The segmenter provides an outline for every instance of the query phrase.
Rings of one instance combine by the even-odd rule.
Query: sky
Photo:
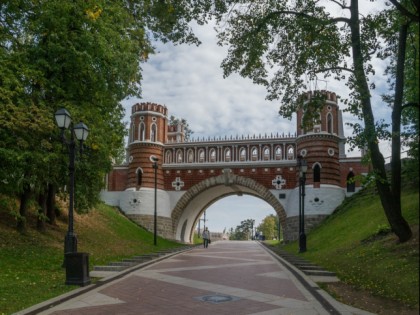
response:
[[[195,33],[202,42],[201,46],[187,45],[179,45],[155,43],[156,54],[150,56],[148,62],[143,64],[142,99],[131,98],[123,102],[126,112],[125,122],[129,122],[131,106],[138,102],[150,102],[166,105],[170,115],[187,120],[195,138],[244,135],[258,135],[282,133],[296,133],[296,119],[288,120],[278,116],[279,101],[270,101],[264,100],[267,94],[265,88],[254,84],[248,79],[243,78],[236,74],[224,78],[220,64],[227,54],[227,49],[216,44],[216,33],[211,25],[193,26]],[[254,197],[245,195],[241,197],[234,196],[221,199],[208,208],[206,213],[207,225],[211,231],[217,232],[236,227],[243,220],[254,219],[257,227],[266,215],[275,214],[273,208],[264,201]],[[374,79],[378,91],[373,97],[375,119],[390,117],[390,110],[381,103],[379,95],[385,86],[384,68],[383,64],[375,64],[376,75]],[[348,94],[343,82],[336,82],[330,81],[311,82],[313,88],[330,90],[344,97]],[[390,156],[390,143],[381,143],[381,149],[385,157]],[[343,113],[344,122],[356,122],[354,117],[347,113]],[[345,124],[344,129],[345,136],[351,136],[352,130]],[[359,152],[348,152],[348,156],[359,155]],[[339,104],[340,108],[344,108],[343,104]]]

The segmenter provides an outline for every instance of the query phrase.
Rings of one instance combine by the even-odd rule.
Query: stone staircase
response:
[[[285,251],[277,247],[265,245],[272,251],[285,260],[297,268],[305,274],[311,277],[314,281],[319,282],[335,282],[339,281],[334,272],[328,271],[323,268],[312,263],[308,261],[303,258]]]
[[[189,250],[194,246],[182,246],[184,247],[172,248],[174,249],[163,250],[147,254],[145,254],[124,259],[120,261],[115,262],[111,262],[106,265],[100,266],[94,266],[92,271],[89,273],[93,277],[104,277],[111,274],[115,273],[120,272],[133,267],[156,259],[165,256],[171,256],[177,253]]]

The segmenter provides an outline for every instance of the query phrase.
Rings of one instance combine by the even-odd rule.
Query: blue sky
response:
[[[295,119],[289,120],[279,117],[278,112],[280,102],[265,101],[266,91],[262,86],[253,85],[251,81],[235,74],[225,79],[220,65],[226,54],[226,48],[216,46],[216,34],[212,25],[193,27],[202,44],[200,47],[155,43],[157,54],[151,56],[148,62],[142,65],[143,70],[142,99],[130,99],[123,102],[127,114],[124,120],[128,122],[131,106],[137,102],[153,102],[168,106],[169,115],[186,119],[194,133],[193,137],[204,137],[246,135],[278,133],[294,133],[296,129]],[[254,218],[257,226],[266,215],[274,214],[274,210],[262,200],[250,196],[236,197],[223,198],[211,206],[207,211],[208,226],[211,231],[221,231],[225,228],[236,227],[242,220]],[[373,102],[376,119],[390,117],[390,110],[380,100],[380,93],[384,91],[386,79],[383,75],[384,65],[377,61],[374,65],[376,73],[373,79],[378,89],[373,92]],[[331,81],[319,81],[317,87],[335,92],[339,95],[346,96],[348,92],[343,82]],[[390,143],[381,143],[381,149],[386,158],[390,155]],[[343,117],[346,122],[356,122],[355,117],[343,112]],[[352,130],[345,125],[345,136],[351,136]],[[361,2],[361,5],[378,5],[378,3]],[[358,155],[358,152],[348,152],[349,156]],[[339,108],[344,109],[341,103]]]

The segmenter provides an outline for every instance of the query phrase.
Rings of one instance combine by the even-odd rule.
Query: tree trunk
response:
[[[404,82],[404,72],[408,24],[404,24],[400,26],[398,48],[397,63],[395,89],[395,96],[392,114],[392,144],[391,167],[391,186],[393,198],[393,211],[396,213],[395,218],[392,218],[393,222],[391,226],[394,231],[399,237],[400,241],[404,242],[412,237],[412,232],[408,224],[402,216],[401,205],[401,125],[401,118],[403,98]]]
[[[56,186],[52,184],[49,184],[48,186],[47,205],[47,216],[49,221],[48,222],[52,225],[56,225],[56,219],[55,204]]]
[[[17,220],[17,230],[21,233],[25,233],[27,228],[26,220],[26,216],[28,203],[31,193],[29,185],[25,185],[22,193],[20,196],[19,216]]]
[[[354,72],[356,84],[356,92],[359,93],[365,125],[365,135],[370,153],[372,166],[379,195],[383,208],[389,223],[393,231],[402,243],[411,238],[412,233],[408,224],[402,216],[401,209],[401,202],[399,197],[395,200],[393,192],[390,187],[386,174],[385,167],[385,161],[379,149],[370,97],[371,98],[367,81],[363,66],[364,62],[360,39],[361,37],[360,32],[358,0],[351,0],[351,14],[350,21],[352,48],[352,56],[354,64]],[[401,173],[401,169],[399,165],[393,172]],[[398,147],[398,155],[400,154]]]
[[[43,191],[42,193],[41,191],[38,197],[38,204],[39,206],[37,216],[38,214],[37,221],[37,230],[43,232],[46,230],[46,223],[45,223],[47,216],[46,218],[47,198],[47,192]]]

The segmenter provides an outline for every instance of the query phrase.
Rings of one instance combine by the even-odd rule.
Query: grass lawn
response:
[[[58,226],[49,226],[45,233],[38,232],[34,229],[35,223],[33,216],[28,222],[29,228],[27,234],[23,235],[15,231],[13,217],[2,207],[0,213],[0,315],[10,314],[71,290],[77,287],[64,285],[65,279],[65,270],[61,267],[63,260],[64,237],[67,229],[67,223],[64,219],[68,216],[63,210],[62,220],[58,220]],[[157,246],[153,246],[153,234],[145,231],[127,219],[115,209],[104,205],[100,205],[89,214],[81,215],[75,214],[75,231],[78,237],[78,251],[90,253],[89,261],[90,266],[104,264],[111,261],[116,261],[122,258],[151,252],[182,245],[158,237]]]
[[[307,234],[307,252],[300,255],[331,271],[336,272],[339,278],[344,282],[369,291],[375,295],[400,301],[409,306],[418,308],[419,302],[419,248],[418,244],[419,196],[418,192],[405,192],[403,196],[402,203],[404,216],[411,226],[414,234],[413,239],[406,243],[401,244],[397,242],[396,236],[391,232],[380,203],[379,198],[371,193],[362,193],[346,200],[342,206],[319,227]],[[298,253],[298,244],[295,242],[284,246],[283,248],[294,253]]]

